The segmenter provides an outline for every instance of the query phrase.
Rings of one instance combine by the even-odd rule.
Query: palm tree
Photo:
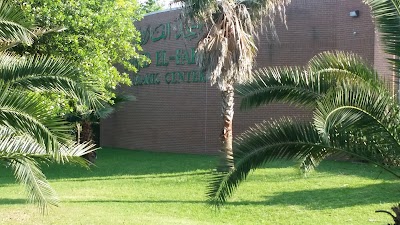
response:
[[[39,166],[41,161],[63,163],[71,162],[86,166],[90,165],[81,156],[94,150],[93,145],[89,143],[76,144],[70,134],[71,126],[61,118],[53,114],[49,109],[53,105],[42,93],[59,93],[74,99],[80,104],[94,110],[104,107],[104,103],[100,93],[95,92],[93,85],[80,82],[76,77],[78,71],[69,63],[63,60],[44,56],[20,56],[4,51],[0,53],[0,161],[13,170],[17,181],[25,185],[30,200],[38,205],[41,211],[45,211],[48,205],[57,205],[58,199],[54,191],[47,181]],[[25,20],[19,9],[6,0],[0,0],[0,40],[2,49],[7,49],[18,43],[31,44],[36,35],[44,32],[33,31],[30,22]]]
[[[255,107],[278,101],[308,107],[314,110],[314,116],[312,122],[305,122],[287,118],[272,122],[259,124],[242,134],[235,140],[234,170],[223,173],[216,173],[209,186],[208,198],[211,203],[217,206],[222,205],[238,186],[240,182],[244,181],[251,170],[257,168],[270,161],[282,159],[299,161],[302,169],[306,171],[311,169],[318,165],[320,161],[332,154],[342,153],[349,154],[373,163],[400,178],[400,174],[393,172],[389,166],[400,166],[400,138],[398,132],[400,128],[400,108],[396,100],[389,92],[374,70],[358,56],[341,52],[334,53],[323,53],[311,59],[308,65],[304,67],[269,68],[256,71],[257,80],[237,87],[238,93],[243,97],[241,107],[248,108]],[[395,56],[395,60],[389,60],[393,63],[395,71],[399,70],[400,42],[400,2],[389,0],[364,0],[371,8],[372,14],[382,35],[382,39],[386,52]]]
[[[132,95],[122,93],[118,93],[116,96],[111,99],[114,104],[105,104],[101,109],[95,110],[90,110],[80,111],[75,103],[73,106],[73,112],[66,115],[66,120],[75,124],[75,131],[76,141],[80,143],[90,142],[96,144],[94,145],[99,146],[99,127],[100,119],[106,118],[108,116],[120,107],[124,103],[130,101],[134,101],[135,97]],[[93,151],[83,156],[83,157],[92,163],[94,163],[97,157],[96,151]]]
[[[280,14],[283,19],[285,7],[291,0],[224,0],[220,1],[214,0],[175,0],[184,4],[183,16],[189,22],[197,21],[206,22],[210,26],[207,33],[202,37],[198,43],[196,54],[197,64],[204,70],[212,85],[217,84],[221,92],[222,102],[222,109],[223,127],[220,137],[222,145],[221,152],[223,153],[221,171],[227,171],[233,169],[231,162],[233,154],[232,143],[232,126],[234,111],[234,84],[243,82],[247,80],[251,79],[251,73],[257,50],[254,38],[257,35],[258,27],[267,16],[268,22],[267,27],[274,35],[274,18],[276,14]]]

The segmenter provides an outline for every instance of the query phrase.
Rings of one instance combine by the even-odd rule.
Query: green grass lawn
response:
[[[52,166],[44,168],[45,173],[61,199],[60,207],[51,207],[45,216],[41,215],[35,206],[26,203],[24,189],[15,183],[10,171],[1,166],[0,181],[0,224],[164,224],[300,224],[304,225],[315,224],[386,224],[392,221],[388,215],[373,212],[378,209],[389,210],[392,205],[400,202],[400,182],[389,174],[371,165],[343,162],[326,161],[313,173],[306,177],[300,175],[294,164],[285,162],[276,162],[253,172],[224,207],[217,211],[205,204],[205,196],[208,173],[215,165],[217,161],[216,157],[210,156],[158,153],[110,149],[103,149],[98,152],[96,166],[89,170],[73,166]]]

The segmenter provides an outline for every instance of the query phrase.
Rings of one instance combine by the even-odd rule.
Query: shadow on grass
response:
[[[384,183],[368,185],[354,188],[346,187],[340,188],[318,189],[307,190],[288,192],[280,192],[273,196],[266,196],[266,201],[251,202],[232,202],[227,204],[238,205],[248,204],[269,205],[299,205],[314,210],[340,208],[361,205],[377,204],[382,203],[395,203],[400,201],[399,183],[395,182],[396,183]]]
[[[49,179],[70,178],[94,177],[130,175],[145,175],[154,174],[177,173],[194,171],[199,170],[208,170],[214,167],[216,161],[214,156],[165,153],[141,151],[117,149],[102,149],[98,151],[98,157],[95,163],[89,170],[76,166],[66,165],[68,166],[53,165],[47,168],[42,168]]]
[[[369,178],[374,179],[396,180],[400,180],[396,176],[375,165],[368,163],[364,163],[345,161],[340,161],[326,160],[321,163],[321,165],[316,168],[316,171],[325,175],[327,174],[338,175],[338,174],[343,175],[349,175]],[[400,174],[400,168],[391,168],[395,173]]]
[[[28,204],[27,199],[14,199],[4,198],[0,198],[0,205],[7,205],[22,204]]]
[[[179,203],[180,204],[207,204],[207,202],[205,201],[193,201],[187,200],[189,201],[175,200],[111,200],[99,200],[101,199],[97,200],[77,201],[74,200],[70,201],[64,201],[67,203],[120,203],[139,204],[144,204],[142,203],[149,204],[160,204],[166,203],[175,204]]]
[[[121,176],[117,176],[107,177],[109,176],[101,177],[94,177],[74,178],[68,178],[64,180],[71,181],[83,182],[90,181],[95,181],[108,180],[106,181],[115,180],[135,180],[146,179],[150,179],[155,178],[153,179],[172,178],[186,176],[198,176],[211,175],[211,171],[209,172],[198,172],[194,171],[192,172],[187,172],[176,174],[159,174],[155,175],[151,174],[147,175],[138,175],[132,176],[134,175]]]
[[[382,183],[353,188],[340,188],[318,189],[276,193],[274,196],[265,196],[266,200],[260,201],[239,201],[233,202],[229,201],[225,204],[228,206],[262,205],[266,206],[283,205],[291,206],[292,205],[298,205],[313,210],[317,210],[332,209],[364,205],[386,203],[394,203],[398,202],[400,198],[399,183]],[[145,204],[198,204],[207,205],[207,201],[163,200],[130,200],[108,199],[98,199],[94,200],[67,200],[62,202],[67,203],[116,203]],[[0,199],[0,205],[27,204],[26,199]]]
[[[284,192],[278,193],[274,196],[269,196],[263,201],[246,201],[226,202],[226,206],[238,206],[251,205],[255,206],[260,205],[268,206],[281,205],[288,205],[286,206],[297,205],[302,206],[308,209],[315,210],[333,209],[356,206],[385,203],[395,203],[400,200],[399,183],[382,183],[353,188],[336,188],[324,189],[308,190],[289,192]],[[202,204],[207,205],[207,201],[163,200],[131,200],[97,199],[99,200],[76,201],[74,200],[65,202],[72,203],[122,203],[145,204]]]
[[[361,177],[367,178],[375,180],[376,179],[390,181],[400,181],[400,179],[392,174],[381,168],[375,165],[368,163],[363,163],[347,161],[343,161],[325,160],[314,170],[317,172],[310,172],[306,177],[315,178],[319,178],[341,175]],[[289,175],[287,171],[282,172],[277,170],[277,173],[283,173],[282,177],[276,174],[267,174],[259,175],[259,177],[268,180],[268,182],[278,182],[296,179],[303,179],[304,175],[299,168],[299,164],[297,163],[285,161],[276,161],[271,163],[267,163],[263,168],[293,168],[293,173]],[[400,174],[400,167],[398,168],[391,168],[395,173]],[[249,177],[257,176],[258,175],[250,174]]]
[[[56,179],[71,179],[82,180],[94,178],[120,176],[156,175],[166,174],[209,171],[217,166],[218,160],[216,156],[166,153],[105,148],[98,151],[98,158],[94,166],[89,169],[87,169],[74,165],[42,165],[43,172],[50,181]],[[344,162],[324,161],[317,169],[318,173],[310,176],[329,176],[332,174],[346,174],[366,177],[374,179],[379,178],[392,180],[396,178],[386,172],[381,173],[382,170],[369,164],[360,164],[354,167],[354,163]],[[284,161],[266,163],[265,168],[281,168],[292,167],[296,171],[296,163]],[[5,172],[0,174],[0,186],[6,184],[15,183],[15,179],[10,170],[3,168]],[[282,181],[283,177],[278,177],[277,182]]]
[[[94,166],[92,166],[88,169],[75,165],[60,165],[56,164],[44,165],[41,166],[43,172],[50,181],[56,179],[77,179],[82,180],[86,178],[97,177],[106,177],[130,175],[147,175],[195,172],[201,170],[210,170],[214,168],[217,162],[216,157],[207,155],[195,155],[187,154],[165,153],[131,150],[103,148],[97,151],[98,157]],[[10,169],[0,168],[0,169],[6,171],[0,175],[0,186],[6,184],[15,183],[15,179]]]

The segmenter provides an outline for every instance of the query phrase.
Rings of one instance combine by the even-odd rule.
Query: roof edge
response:
[[[165,9],[153,12],[152,12],[145,14],[144,13],[144,17],[152,15],[166,12],[178,10],[182,8],[183,7],[177,6],[173,7],[168,8],[170,9]]]

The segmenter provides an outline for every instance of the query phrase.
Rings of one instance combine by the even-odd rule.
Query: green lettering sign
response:
[[[160,81],[158,77],[159,74],[157,73],[148,73],[150,74],[142,75],[137,75],[133,77],[132,81],[134,86],[145,85],[151,85],[160,84]]]
[[[153,31],[152,29],[151,36],[151,40],[154,42],[156,42],[162,39],[164,39],[164,40],[168,38],[169,40],[170,32],[170,23],[165,23],[167,24],[161,24],[157,26]]]
[[[143,46],[147,44],[150,39],[153,42],[157,42],[161,40],[167,40],[171,39],[171,32],[175,31],[175,39],[178,40],[182,38],[186,40],[191,40],[199,37],[203,32],[204,24],[201,23],[199,24],[183,25],[182,21],[175,23],[163,23],[157,25],[153,27],[149,25],[145,28],[139,28],[141,35],[141,45]],[[173,27],[173,29],[170,28]]]
[[[185,26],[184,26],[182,22],[181,22],[177,25],[177,29],[178,28],[176,33],[175,36],[176,39],[180,39],[182,37],[185,39],[191,40],[199,37],[199,34],[203,32],[203,24],[193,24]]]
[[[176,63],[176,65],[182,65],[189,64],[187,65],[194,64],[195,64],[195,48],[191,48],[190,50],[184,49],[178,49],[177,48],[175,57]]]
[[[164,50],[160,51],[157,51],[156,54],[156,66],[168,66],[169,62],[167,60],[166,51]]]
[[[151,30],[150,32],[151,27],[149,26],[147,26],[146,29],[142,30],[142,29],[139,30],[141,34],[141,43],[140,43],[142,46],[147,44],[149,40],[151,35]]]
[[[170,84],[172,80],[172,74],[168,72],[168,73],[165,74],[165,82],[168,84]]]

